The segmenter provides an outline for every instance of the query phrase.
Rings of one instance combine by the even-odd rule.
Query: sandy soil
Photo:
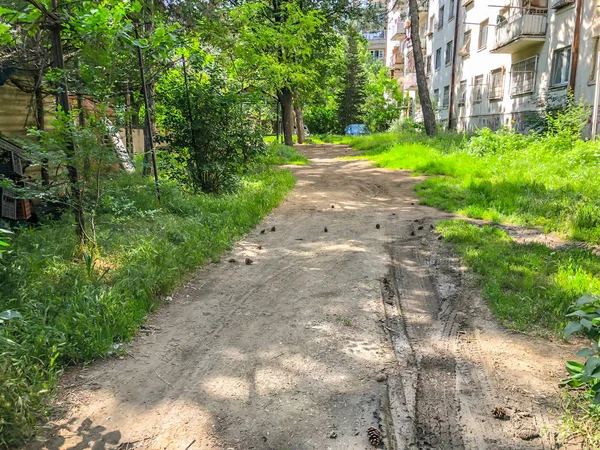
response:
[[[363,161],[337,161],[335,157],[352,152],[343,146],[305,146],[300,149],[312,160],[309,166],[292,168],[299,181],[285,202],[219,262],[203,269],[156,313],[128,349],[126,357],[108,359],[65,375],[52,432],[43,444],[32,444],[30,448],[109,449],[371,449],[366,432],[371,425],[380,429],[384,439],[381,449],[556,449],[556,425],[559,420],[557,384],[563,373],[563,361],[574,353],[573,347],[507,332],[493,320],[464,269],[433,231],[433,223],[450,215],[419,205],[412,188],[420,180],[407,172],[378,169]],[[511,418],[502,421],[491,414],[495,407],[502,407]]]

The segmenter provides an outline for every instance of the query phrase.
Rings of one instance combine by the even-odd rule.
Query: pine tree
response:
[[[342,131],[350,124],[359,123],[363,123],[363,108],[365,100],[365,87],[367,76],[365,66],[364,58],[361,52],[361,37],[359,32],[355,27],[351,26],[348,30],[346,38],[347,44],[345,55],[346,64],[342,80],[342,88],[338,94],[338,116],[340,127]]]

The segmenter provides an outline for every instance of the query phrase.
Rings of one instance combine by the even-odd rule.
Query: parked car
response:
[[[365,135],[370,133],[368,127],[364,124],[350,124],[352,125],[348,125],[345,129],[345,134],[347,135],[356,136],[361,135]]]

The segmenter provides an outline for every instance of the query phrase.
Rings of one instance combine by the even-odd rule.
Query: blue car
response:
[[[348,125],[345,129],[345,134],[348,135],[354,136],[363,135],[369,134],[369,130],[365,124],[350,124],[352,125]]]

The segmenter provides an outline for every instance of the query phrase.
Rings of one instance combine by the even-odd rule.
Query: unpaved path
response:
[[[334,157],[351,152],[342,146],[303,146],[302,151],[313,161],[309,166],[292,168],[299,181],[288,199],[222,261],[204,268],[154,315],[122,359],[112,358],[72,372],[65,377],[59,402],[62,412],[44,448],[256,449],[370,449],[365,431],[372,425],[381,429],[387,449],[546,449],[555,448],[556,385],[562,371],[562,361],[573,353],[571,347],[509,333],[495,323],[458,262],[437,238],[431,224],[450,215],[417,204],[412,188],[418,180],[407,172],[378,169],[363,161],[338,161]],[[505,407],[511,420],[496,420],[491,413],[494,407]]]

